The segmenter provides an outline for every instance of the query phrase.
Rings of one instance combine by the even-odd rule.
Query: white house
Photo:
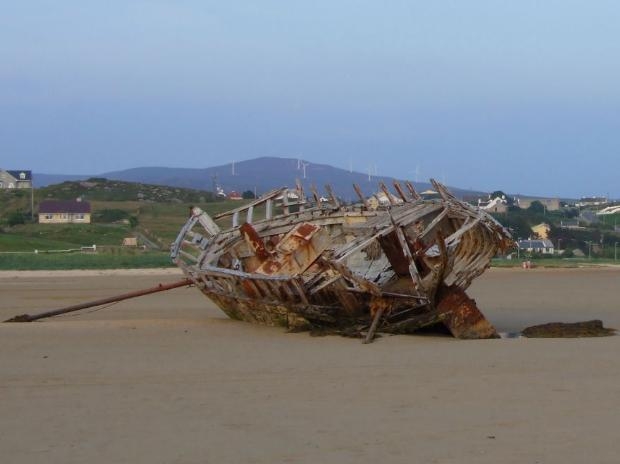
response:
[[[527,240],[521,240],[517,242],[518,247],[520,250],[532,253],[549,254],[554,254],[554,246],[551,240],[545,239],[535,239],[533,240],[529,239]]]
[[[32,175],[31,171],[27,170],[4,170],[0,169],[0,189],[27,188],[32,188]]]

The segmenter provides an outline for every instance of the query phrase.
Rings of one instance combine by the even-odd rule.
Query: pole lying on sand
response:
[[[180,287],[192,285],[194,283],[189,279],[183,279],[183,280],[168,284],[159,284],[158,286],[97,300],[48,311],[32,315],[26,314],[18,315],[3,322],[31,322],[40,319],[76,311],[92,307],[120,301],[150,294],[168,290]]]

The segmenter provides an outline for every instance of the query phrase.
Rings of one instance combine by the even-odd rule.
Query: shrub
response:
[[[128,212],[120,209],[104,209],[93,213],[92,218],[94,222],[105,223],[109,223],[121,221],[129,218],[130,216]]]
[[[24,215],[22,211],[21,210],[17,210],[10,213],[7,218],[7,223],[9,226],[13,226],[26,223],[25,222]]]

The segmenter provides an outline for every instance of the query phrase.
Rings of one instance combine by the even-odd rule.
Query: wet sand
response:
[[[463,463],[618,463],[620,417],[620,336],[585,339],[515,339],[460,341],[441,336],[384,336],[371,345],[336,336],[318,338],[229,320],[194,288],[181,288],[115,304],[109,308],[25,324],[0,324],[0,457],[6,463],[360,463],[368,462]],[[598,318],[607,326],[620,328],[619,268],[559,270],[491,270],[475,281],[469,292],[500,332],[516,332],[527,326],[552,321],[570,322]],[[0,319],[74,304],[181,279],[177,270],[152,271],[0,273]]]

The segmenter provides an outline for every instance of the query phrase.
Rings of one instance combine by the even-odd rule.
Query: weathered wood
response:
[[[414,313],[409,317],[396,322],[388,322],[381,328],[382,332],[393,334],[411,334],[430,326],[434,326],[441,323],[445,319],[446,315],[433,310],[427,310]]]
[[[360,188],[357,184],[354,183],[353,186],[354,190],[358,196],[358,197],[363,205],[366,207],[368,207],[368,202],[364,196]]]
[[[326,183],[325,188],[328,193],[330,199],[330,203],[334,206],[332,207],[339,208],[340,204],[336,196],[333,191],[331,185],[327,184]]]
[[[420,200],[421,198],[420,196],[415,189],[412,183],[408,181],[405,183],[411,195],[414,200]]]
[[[319,194],[317,188],[313,183],[310,187],[311,193],[312,193],[315,204],[320,207],[320,203],[321,203]]]
[[[271,191],[267,193],[259,198],[247,204],[231,210],[214,215],[212,219],[220,219],[231,216],[236,213],[240,213],[245,211],[252,207],[254,207],[272,200],[286,190],[286,188],[280,188]]]
[[[230,317],[270,325],[325,327],[344,332],[357,330],[360,324],[377,328],[398,333],[441,321],[459,338],[492,336],[494,331],[464,291],[473,279],[487,268],[492,256],[513,244],[505,229],[487,213],[459,201],[441,184],[433,183],[442,199],[422,200],[411,184],[406,183],[410,196],[396,182],[394,187],[403,203],[391,194],[384,183],[379,185],[391,203],[390,207],[370,212],[367,208],[342,208],[330,186],[326,186],[331,202],[322,205],[316,188],[311,187],[316,207],[288,208],[293,205],[303,205],[303,200],[290,202],[287,189],[279,189],[245,207],[221,214],[217,217],[233,216],[235,227],[219,231],[199,229],[210,223],[203,214],[189,219],[173,245],[171,255],[176,264],[199,285],[204,294],[215,301]],[[266,205],[267,219],[254,221],[253,207],[261,203]],[[330,306],[329,318],[313,318],[311,308],[321,308]],[[281,200],[282,212],[273,217],[272,202]],[[238,225],[238,217],[244,211],[247,223]],[[365,200],[358,187],[357,192],[364,204]]]
[[[100,306],[142,296],[172,289],[185,286],[190,286],[193,280],[187,279],[168,284],[159,284],[158,286],[101,299],[43,312],[32,315],[26,314],[19,315],[3,322],[30,322],[45,318],[51,317],[97,306]]]
[[[382,190],[391,206],[394,206],[396,203],[393,198],[391,192],[388,190],[386,185],[382,182],[380,182],[380,189]]]
[[[365,344],[371,343],[373,340],[380,320],[385,310],[386,309],[384,305],[380,305],[376,310],[373,318],[372,323],[365,338],[364,343]]]
[[[407,202],[410,201],[405,194],[399,182],[395,180],[394,179],[393,184],[395,189],[400,197],[403,201],[403,202]]]

